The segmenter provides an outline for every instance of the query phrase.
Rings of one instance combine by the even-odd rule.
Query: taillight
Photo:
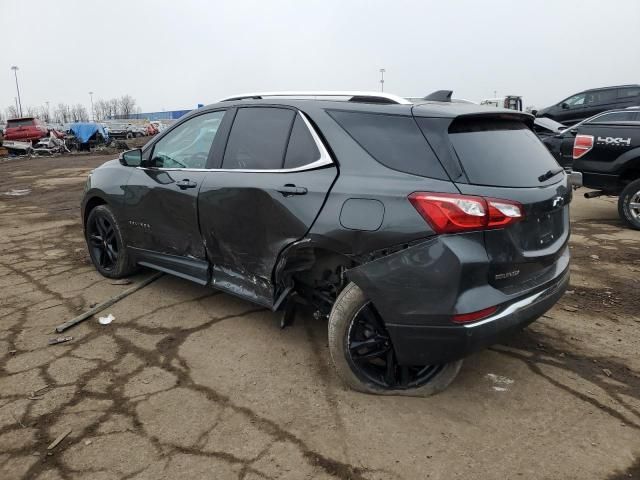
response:
[[[590,135],[584,135],[580,134],[576,135],[573,148],[573,159],[579,159],[587,153],[593,148],[594,140],[594,136]]]
[[[457,314],[452,316],[452,321],[456,323],[468,323],[477,321],[486,318],[490,316],[497,311],[498,307],[497,306],[493,306],[478,311],[464,314]]]
[[[524,219],[524,212],[522,206],[517,202],[506,200],[457,194],[418,192],[409,195],[409,199],[413,206],[438,234],[463,232],[467,231],[502,228]]]

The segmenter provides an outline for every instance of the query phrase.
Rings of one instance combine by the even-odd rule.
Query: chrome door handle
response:
[[[189,180],[190,179],[183,179],[183,180],[176,182],[176,184],[180,189],[185,190],[183,189],[195,188],[197,185],[197,183]]]
[[[307,194],[308,190],[304,187],[298,187],[292,184],[287,184],[283,186],[278,188],[276,190],[285,196],[298,195],[303,195]]]

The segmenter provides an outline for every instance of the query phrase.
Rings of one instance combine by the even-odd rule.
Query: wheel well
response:
[[[107,202],[103,199],[99,197],[93,197],[87,201],[85,208],[83,221],[83,225],[86,225],[87,220],[90,213],[96,206],[107,204]]]
[[[290,287],[292,292],[306,302],[312,305],[318,310],[328,315],[334,302],[338,295],[348,282],[344,273],[349,269],[357,265],[356,261],[348,256],[326,249],[318,247],[301,246],[287,252],[283,261],[282,267],[277,275],[277,284],[283,289]]]
[[[640,166],[633,166],[625,170],[620,176],[620,182],[623,186],[623,187],[635,180],[640,179]]]

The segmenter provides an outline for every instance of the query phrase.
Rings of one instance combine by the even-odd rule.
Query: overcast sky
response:
[[[94,99],[131,94],[143,112],[189,108],[236,93],[277,90],[379,90],[379,68],[385,67],[385,91],[407,96],[422,96],[436,89],[453,89],[456,97],[477,101],[494,95],[522,94],[525,105],[544,107],[584,88],[640,82],[640,0],[577,1],[543,0],[356,1],[352,0],[286,1],[108,0],[103,3],[83,0],[0,0],[0,110],[14,103],[15,85],[11,65],[17,65],[23,106],[83,102],[89,111],[89,91],[95,91]]]

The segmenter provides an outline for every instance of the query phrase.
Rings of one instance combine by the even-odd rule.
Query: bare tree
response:
[[[10,105],[10,106],[6,108],[6,114],[8,119],[16,118],[19,117],[18,111],[16,107],[14,105]]]
[[[136,104],[135,99],[129,95],[123,95],[119,100],[120,113],[124,118],[128,118],[134,111]]]
[[[108,101],[109,107],[109,115],[113,118],[115,118],[119,113],[119,103],[117,99],[113,98]]]
[[[57,107],[55,108],[54,113],[54,118],[57,123],[66,123],[72,120],[72,116],[70,107],[63,103],[59,103]]]
[[[26,110],[28,118],[29,117],[38,117],[39,112],[39,108],[37,107],[32,106],[28,106]]]
[[[73,120],[77,122],[79,121],[83,121],[85,122],[89,120],[89,116],[85,107],[81,104],[76,104],[72,109],[72,114]]]
[[[94,104],[94,113],[97,120],[103,120],[109,115],[109,111],[108,102],[101,99],[98,99]]]
[[[39,107],[39,110],[38,117],[44,121],[44,122],[49,123],[51,122],[51,116],[49,110],[46,105],[42,105],[44,106]]]

